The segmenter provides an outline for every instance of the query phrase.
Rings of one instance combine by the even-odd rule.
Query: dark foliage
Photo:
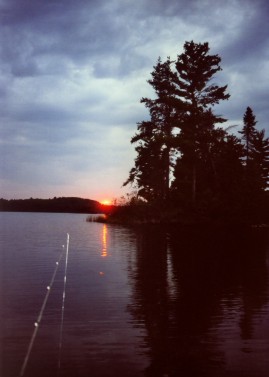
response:
[[[56,198],[51,199],[16,199],[10,200],[0,199],[0,211],[21,212],[40,212],[79,213],[84,213],[88,214],[93,213],[104,213],[107,209],[98,202],[93,200],[79,198],[73,197],[64,197]]]
[[[139,196],[145,199],[150,207],[154,206],[162,211],[164,206],[172,218],[189,215],[193,220],[197,218],[251,221],[262,221],[266,218],[264,208],[268,209],[269,157],[269,138],[265,138],[265,131],[256,129],[257,122],[252,109],[248,106],[243,118],[242,138],[230,134],[225,129],[215,126],[226,121],[222,116],[216,115],[212,108],[221,101],[229,99],[230,95],[226,91],[228,85],[222,86],[212,83],[214,75],[221,71],[221,58],[217,55],[210,55],[208,43],[197,44],[192,41],[184,43],[184,50],[173,63],[169,58],[163,63],[160,58],[151,74],[152,79],[148,81],[155,91],[156,99],[142,98],[141,102],[149,109],[150,120],[138,123],[138,131],[130,142],[137,143],[135,165],[124,185],[130,183],[136,186]]]

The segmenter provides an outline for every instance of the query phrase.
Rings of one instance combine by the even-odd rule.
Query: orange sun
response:
[[[104,200],[102,200],[101,203],[102,205],[106,205],[107,206],[111,205],[111,201],[106,199]]]

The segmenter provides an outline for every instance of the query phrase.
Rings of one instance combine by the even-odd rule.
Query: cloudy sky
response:
[[[8,199],[33,197],[46,198],[57,196],[76,196],[99,200],[119,197],[127,191],[121,187],[133,164],[135,154],[129,140],[136,130],[136,123],[147,118],[147,111],[139,101],[142,96],[152,96],[151,87],[146,83],[159,56],[164,60],[169,56],[174,59],[181,53],[184,41],[209,42],[211,53],[217,53],[221,56],[223,70],[216,79],[223,84],[227,83],[231,99],[217,108],[216,112],[228,118],[230,124],[242,124],[242,117],[247,106],[252,107],[258,121],[259,128],[265,128],[269,134],[269,6],[268,0],[52,0],[0,0],[0,117],[1,197]]]

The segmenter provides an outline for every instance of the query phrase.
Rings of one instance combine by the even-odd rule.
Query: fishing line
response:
[[[67,232],[67,241],[66,252],[65,265],[64,282],[63,293],[62,302],[61,321],[60,329],[59,344],[58,363],[58,376],[60,371],[61,363],[62,343],[63,333],[64,312],[65,306],[66,286],[67,276],[68,255],[69,249],[69,235]]]
[[[34,324],[35,328],[32,335],[23,364],[19,376],[22,377],[24,374],[34,343],[39,327],[41,321],[43,316],[43,313],[45,309],[47,301],[51,291],[59,265],[60,262],[62,258],[64,251],[62,251],[57,262],[50,282],[48,286],[47,287],[47,292],[44,299],[42,306],[37,319],[35,323]]]

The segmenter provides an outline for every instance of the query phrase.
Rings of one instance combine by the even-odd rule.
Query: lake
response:
[[[118,376],[141,377],[166,377],[170,376],[199,377],[267,377],[269,368],[269,245],[268,230],[264,228],[243,229],[234,227],[209,229],[203,228],[196,229],[153,226],[130,228],[118,225],[86,222],[86,215],[75,214],[23,213],[1,213],[0,218],[0,269],[1,288],[0,377],[15,377],[19,376],[38,317],[47,294],[48,298],[24,373],[26,377],[64,376],[69,377],[109,377]],[[65,288],[64,282],[67,242],[67,232],[70,236]],[[53,285],[48,293],[48,287],[62,253]],[[64,289],[64,312],[62,306]]]

